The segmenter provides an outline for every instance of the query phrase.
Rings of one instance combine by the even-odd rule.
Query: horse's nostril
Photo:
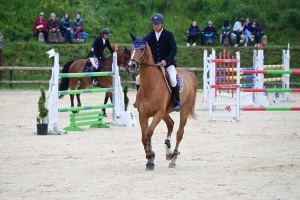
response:
[[[132,68],[136,69],[134,68],[136,68],[136,64],[132,64],[131,67]]]

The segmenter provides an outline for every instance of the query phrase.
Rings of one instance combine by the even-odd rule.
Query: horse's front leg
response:
[[[165,140],[164,147],[165,145],[166,153],[166,160],[171,160],[172,155],[171,146],[171,135],[173,130],[174,124],[174,122],[169,115],[170,114],[168,114],[164,116],[163,119],[165,122],[167,126],[168,131],[167,134],[167,138]]]
[[[161,120],[163,116],[163,113],[157,112],[153,117],[153,119],[149,127],[147,128],[145,136],[146,136],[145,141],[146,145],[145,150],[146,154],[146,158],[148,161],[146,165],[146,170],[154,170],[154,167],[155,153],[152,149],[152,145],[151,140],[153,133],[156,127],[159,123]]]
[[[80,94],[76,94],[77,102],[77,107],[81,107]]]
[[[74,107],[74,94],[70,94],[71,107]],[[73,113],[77,113],[77,111],[72,111]]]
[[[109,97],[112,103],[112,93],[110,92],[106,92],[104,102],[104,104],[107,104]],[[109,116],[106,114],[106,110],[104,107],[102,110],[104,118],[105,117]]]

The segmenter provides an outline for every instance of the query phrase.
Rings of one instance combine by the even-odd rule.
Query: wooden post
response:
[[[0,68],[2,65],[2,46],[0,49]],[[0,81],[2,81],[2,70],[0,70]],[[1,84],[0,83],[0,85],[1,85]]]

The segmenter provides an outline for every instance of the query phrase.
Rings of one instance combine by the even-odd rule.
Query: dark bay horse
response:
[[[183,78],[183,89],[180,94],[182,109],[180,113],[180,125],[176,137],[176,144],[173,152],[170,150],[171,144],[170,140],[174,125],[174,122],[168,113],[174,112],[173,111],[174,98],[169,90],[162,73],[157,64],[155,64],[151,50],[147,42],[150,36],[149,34],[143,38],[136,38],[132,33],[131,36],[134,42],[131,48],[131,58],[128,66],[131,72],[139,68],[140,78],[140,87],[136,96],[136,103],[139,114],[139,121],[142,134],[142,141],[146,155],[147,162],[146,169],[153,170],[154,166],[155,153],[152,149],[151,142],[151,138],[156,127],[162,119],[165,122],[168,130],[167,137],[165,141],[166,153],[166,159],[171,161],[168,168],[172,168],[176,166],[176,160],[179,153],[178,149],[184,133],[184,129],[188,117],[196,118],[197,116],[195,112],[195,106],[198,81],[194,74],[187,71],[181,68],[176,68],[177,73]],[[154,117],[150,125],[148,123],[150,117]]]
[[[73,78],[62,78],[59,88],[60,92],[62,90],[66,90],[69,88],[70,82],[71,84],[70,89],[72,90],[76,90],[76,88],[78,82],[80,79],[80,84],[78,88],[77,89],[85,89],[90,83],[91,77],[75,77]],[[78,59],[80,60],[70,61],[65,64],[63,68],[62,73],[82,73],[85,65],[87,61],[87,59]],[[128,63],[130,58],[130,50],[125,47],[125,49],[123,50],[119,50],[117,53],[117,66],[118,64],[119,68],[122,63],[125,67]],[[113,80],[111,76],[99,76],[98,78],[97,76],[98,83],[98,87],[106,88],[110,88],[113,87]],[[111,56],[102,61],[101,62],[101,66],[98,67],[97,72],[113,71],[112,70],[113,56]],[[112,93],[110,92],[106,92],[105,97],[104,103],[105,105],[110,97],[111,102],[112,100]],[[77,107],[81,107],[80,94],[76,94],[77,100]],[[74,107],[74,94],[70,94],[71,103],[71,107]],[[104,117],[105,116],[107,116],[105,108],[102,109]],[[61,94],[59,98],[60,98],[64,97]]]

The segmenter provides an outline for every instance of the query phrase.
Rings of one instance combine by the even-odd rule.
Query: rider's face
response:
[[[153,29],[157,32],[158,32],[162,29],[163,23],[152,23]]]
[[[109,38],[109,35],[105,34],[102,34],[102,36],[105,40]]]

